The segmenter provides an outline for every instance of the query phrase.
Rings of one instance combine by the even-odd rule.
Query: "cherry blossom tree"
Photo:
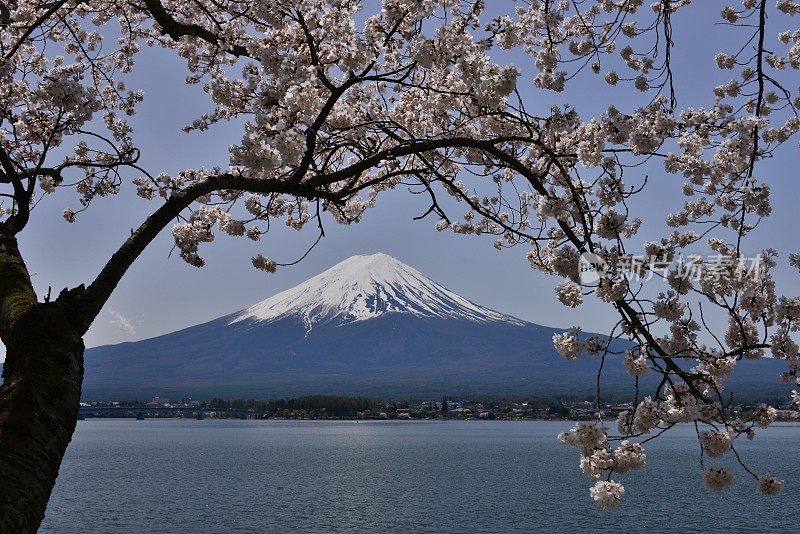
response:
[[[776,418],[770,406],[734,418],[725,381],[740,360],[770,355],[787,360],[786,380],[797,380],[800,298],[779,295],[772,273],[781,262],[800,269],[800,256],[764,249],[755,268],[746,262],[750,234],[770,212],[770,193],[781,181],[761,174],[759,163],[797,140],[799,101],[786,77],[800,67],[800,30],[782,30],[800,10],[795,0],[744,0],[737,5],[719,4],[720,22],[741,38],[734,50],[712,52],[718,68],[732,71],[729,83],[707,88],[707,106],[682,107],[673,69],[673,20],[695,7],[687,0],[533,0],[501,3],[506,11],[497,16],[481,0],[257,0],[249,1],[137,0],[0,1],[0,182],[4,187],[0,233],[0,336],[8,351],[0,397],[0,531],[36,530],[76,423],[83,368],[83,336],[128,269],[152,240],[169,226],[181,259],[202,267],[202,248],[221,234],[258,241],[277,220],[293,228],[315,227],[322,238],[326,223],[355,224],[384,191],[402,186],[427,196],[436,230],[495,237],[496,248],[523,247],[532,268],[554,276],[556,297],[566,306],[578,307],[588,298],[599,298],[619,320],[607,336],[585,336],[576,328],[554,337],[555,348],[566,358],[595,357],[598,362],[598,406],[603,366],[624,365],[631,376],[632,407],[610,428],[601,420],[580,423],[559,438],[581,451],[580,468],[594,483],[589,494],[602,508],[616,507],[625,490],[613,477],[645,466],[644,444],[682,422],[697,427],[703,480],[716,491],[734,482],[732,469],[703,461],[730,455],[762,494],[777,494],[783,481],[751,471],[735,449],[737,439],[752,437]],[[241,137],[230,140],[230,160],[169,174],[143,167],[129,118],[145,95],[125,83],[142,45],[173,49],[186,65],[186,83],[203,86],[211,107],[184,128],[188,134],[228,121],[242,125]],[[128,186],[154,204],[153,211],[86,284],[38,299],[17,243],[43,194],[64,197],[64,218],[71,223],[96,200],[116,193]],[[638,238],[645,210],[635,200],[649,185],[643,166],[660,171],[686,203],[664,221],[654,221],[662,235]],[[546,102],[574,82],[616,85],[620,98],[594,118]],[[654,391],[640,391],[639,378],[648,372],[660,377]],[[259,254],[252,266],[273,272],[280,264]],[[581,274],[586,263],[602,267],[591,280]],[[629,95],[641,95],[647,103],[631,107]],[[525,65],[502,60],[511,53]]]

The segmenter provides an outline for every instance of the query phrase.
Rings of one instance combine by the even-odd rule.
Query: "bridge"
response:
[[[223,413],[236,415],[241,419],[248,419],[266,415],[264,412],[258,412],[254,410],[228,408],[177,407],[161,406],[156,407],[140,406],[133,407],[129,406],[81,406],[79,409],[78,419],[83,420],[89,417],[111,413],[130,414],[135,416],[137,420],[144,420],[146,414],[169,413],[191,413],[195,414],[197,420],[203,420],[207,414],[214,413]]]

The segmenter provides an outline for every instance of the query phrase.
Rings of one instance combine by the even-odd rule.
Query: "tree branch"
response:
[[[0,165],[3,169],[5,178],[12,184],[14,192],[13,197],[16,204],[16,212],[7,219],[5,229],[11,235],[15,235],[21,231],[27,225],[30,214],[30,202],[31,194],[25,187],[22,182],[22,178],[16,169],[13,162],[4,148],[0,144]]]
[[[224,47],[217,35],[207,29],[195,24],[187,24],[179,21],[170,15],[159,0],[144,0],[145,5],[155,21],[161,26],[163,33],[169,35],[176,43],[182,36],[189,36],[198,38],[235,56],[242,57],[251,57],[246,48],[240,45],[233,45],[228,48]]]

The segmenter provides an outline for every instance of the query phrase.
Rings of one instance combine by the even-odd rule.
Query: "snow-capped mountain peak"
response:
[[[464,319],[477,322],[503,322],[521,325],[526,323],[518,319],[475,304],[436,283],[417,270],[386,254],[378,254],[352,256],[318,275],[292,288],[277,294],[238,313],[233,318],[232,323],[250,319],[261,322],[269,322],[289,316],[301,317],[308,331],[319,322],[342,324],[371,319],[389,313],[404,313],[425,317]]]

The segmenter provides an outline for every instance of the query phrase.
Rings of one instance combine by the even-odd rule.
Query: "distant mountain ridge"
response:
[[[436,283],[417,270],[385,254],[353,256],[301,284],[240,311],[203,324],[147,340],[93,348],[86,351],[84,399],[208,396],[271,398],[317,393],[383,396],[547,394],[590,395],[594,393],[598,359],[589,356],[570,362],[557,355],[552,345],[552,335],[563,330],[533,324],[474,303]],[[776,388],[779,362],[740,362],[749,366],[748,388]],[[605,392],[629,392],[632,384],[617,358],[609,357],[603,373]]]

